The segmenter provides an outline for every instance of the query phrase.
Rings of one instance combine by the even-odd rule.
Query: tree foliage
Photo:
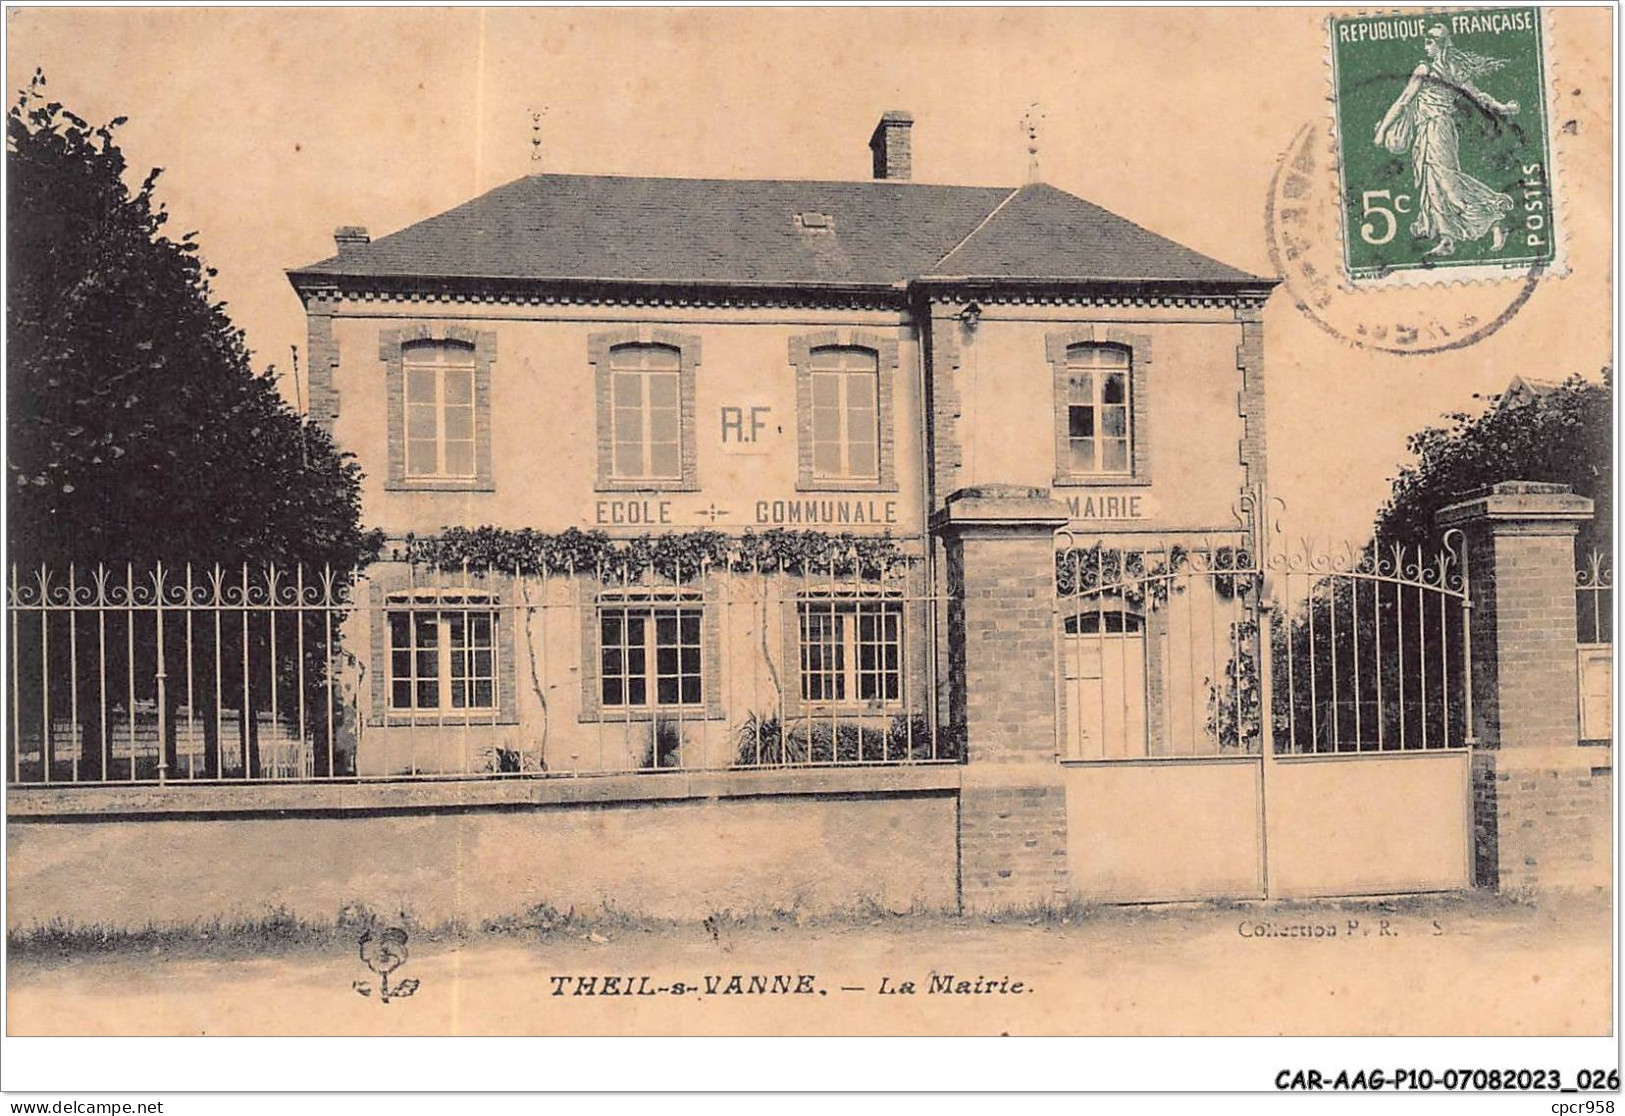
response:
[[[1611,539],[1612,447],[1612,370],[1604,368],[1601,382],[1574,376],[1525,405],[1502,408],[1493,406],[1477,416],[1462,411],[1449,415],[1444,425],[1427,427],[1409,438],[1408,447],[1417,459],[1394,478],[1391,496],[1378,515],[1377,530],[1382,541],[1433,548],[1439,536],[1432,520],[1436,512],[1476,488],[1503,481],[1516,480],[1563,483],[1595,502],[1595,519],[1581,530],[1581,548],[1607,548]]]
[[[38,73],[8,111],[7,492],[8,555],[26,585],[42,566],[59,588],[74,564],[82,603],[100,564],[117,567],[109,581],[154,586],[149,600],[179,601],[156,592],[156,564],[170,566],[166,584],[174,591],[188,562],[201,584],[214,566],[253,567],[331,566],[341,580],[376,553],[380,537],[360,527],[359,468],[318,428],[285,404],[272,373],[256,374],[244,338],[213,294],[193,236],[169,237],[153,169],[132,191],[115,133],[123,118],[96,127],[44,95],[45,78]],[[188,611],[103,608],[39,613],[14,631],[12,701],[24,730],[12,762],[26,778],[130,778],[263,775],[259,717],[273,708],[292,727],[311,711],[305,734],[318,774],[343,765],[343,708],[326,717],[336,647],[327,615],[316,609],[237,624],[206,623]],[[204,741],[201,771],[179,763],[180,725],[197,726]],[[155,730],[163,744],[157,754],[138,751],[136,737]]]
[[[359,469],[322,431],[286,405],[271,374],[255,374],[245,341],[209,288],[214,271],[201,263],[193,236],[166,236],[167,214],[153,194],[161,168],[150,171],[133,192],[125,182],[127,164],[113,134],[124,118],[96,127],[45,96],[43,76],[38,73],[8,112],[8,467],[10,558],[22,565],[109,562],[330,564],[344,570],[371,557],[377,542],[360,528]]]

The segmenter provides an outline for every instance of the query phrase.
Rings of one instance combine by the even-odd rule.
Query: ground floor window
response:
[[[672,590],[602,597],[599,604],[600,698],[603,708],[638,709],[702,705],[704,698],[702,639],[703,605],[698,592]]]
[[[806,595],[798,602],[800,635],[800,669],[802,701],[820,703],[893,703],[901,699],[903,650],[901,601],[878,597],[862,597],[829,595]]]
[[[489,593],[426,591],[391,595],[388,600],[390,709],[398,711],[427,712],[459,712],[497,708],[497,612],[494,598]]]

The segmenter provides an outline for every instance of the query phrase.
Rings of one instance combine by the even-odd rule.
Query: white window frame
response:
[[[481,718],[498,716],[501,704],[500,613],[494,593],[475,591],[420,590],[388,594],[385,606],[385,690],[391,715],[423,715],[431,717]],[[418,704],[419,687],[431,679],[418,675],[418,618],[432,615],[440,626],[434,650],[436,654],[434,681],[438,702],[433,705]],[[468,705],[454,705],[452,662],[458,654],[464,658],[466,670],[461,679],[470,698]],[[440,618],[461,615],[465,634],[462,648],[453,648],[449,626]],[[475,616],[489,619],[489,641],[480,645],[471,641]],[[484,650],[490,653],[490,674],[473,672],[472,656]],[[396,643],[395,617],[406,615],[408,642],[404,648]],[[475,686],[482,681],[490,683],[490,704],[473,704]],[[412,668],[404,679],[396,673],[396,654],[407,653]],[[409,705],[396,704],[396,681],[408,685]]]
[[[479,462],[478,368],[475,347],[458,342],[433,340],[408,342],[402,345],[402,435],[403,473],[406,480],[471,480],[478,478]],[[447,469],[447,414],[451,405],[468,410],[469,436],[469,466],[467,471],[452,472]],[[415,407],[432,407],[435,416],[434,469],[428,472],[415,467],[420,464],[413,456],[413,444],[427,440],[413,437],[413,412]],[[466,373],[468,384],[468,404],[447,404],[447,373]],[[432,372],[434,377],[434,399],[430,401],[415,400],[412,393],[414,372]]]
[[[1078,476],[1125,477],[1133,475],[1135,430],[1133,404],[1133,353],[1117,345],[1079,344],[1068,347],[1065,358],[1066,395],[1063,401],[1066,438],[1065,472]],[[1071,418],[1074,407],[1088,406],[1092,413],[1093,434],[1089,436],[1072,435]],[[1111,470],[1104,467],[1105,446],[1108,441],[1120,441],[1123,445],[1123,466]],[[1073,399],[1073,377],[1082,372],[1090,373],[1090,400],[1086,402]],[[1123,386],[1122,403],[1105,403],[1104,386],[1108,376],[1119,376]],[[1123,436],[1106,435],[1104,417],[1108,408],[1120,411],[1123,417]],[[1086,439],[1092,443],[1092,462],[1086,467],[1077,460],[1075,444]],[[1107,358],[1121,363],[1105,363]]]
[[[878,482],[881,477],[881,383],[879,354],[874,350],[858,346],[821,346],[810,350],[808,368],[812,413],[808,419],[808,435],[811,445],[811,475],[815,481],[845,481]],[[851,383],[858,377],[869,379],[871,387],[871,424],[867,430],[872,448],[872,468],[860,473],[851,467],[852,445]],[[833,378],[837,384],[838,435],[835,441],[841,463],[836,471],[826,471],[819,468],[819,447],[830,443],[817,437],[818,387],[820,378]],[[851,366],[861,360],[862,367]]]
[[[803,594],[797,600],[798,664],[798,693],[802,706],[877,709],[903,705],[906,681],[906,632],[904,600],[896,594],[857,594],[837,592]],[[815,646],[836,649],[838,666],[833,670],[825,667],[815,671],[810,669],[810,653],[815,644],[811,637],[812,618],[836,620],[836,640],[819,639]],[[861,616],[874,615],[880,623],[880,638],[872,641],[860,639]],[[878,665],[870,671],[862,668],[860,652],[865,645],[875,647]],[[862,690],[865,677],[875,678],[878,696],[863,697]],[[816,688],[826,696],[813,693],[812,679],[829,679]],[[888,620],[894,625],[895,638],[887,638],[886,624]],[[892,648],[895,654],[888,666],[885,649]],[[827,696],[830,689],[837,690],[835,696]]]
[[[682,483],[685,442],[689,434],[683,421],[682,353],[676,346],[658,343],[630,343],[613,346],[609,351],[610,407],[610,478],[617,482],[649,482],[675,484]],[[656,375],[671,377],[677,428],[674,472],[658,473],[652,470],[654,440],[651,419],[651,383]],[[644,467],[642,472],[634,473],[622,470],[619,458],[622,407],[617,402],[616,389],[618,377],[636,374],[639,380],[639,404],[636,412],[639,429],[636,437]],[[656,350],[671,354],[672,367],[650,368],[650,355]],[[635,364],[627,359],[633,352],[638,355]]]
[[[704,597],[698,590],[653,590],[600,595],[596,609],[596,632],[598,707],[601,715],[658,713],[662,711],[681,711],[703,716],[709,687],[715,681],[708,677]],[[620,644],[607,644],[604,637],[605,621],[611,613],[620,613],[623,624],[632,618],[644,618],[643,670],[635,674],[628,669],[624,658],[632,648],[629,628],[623,631]],[[677,617],[678,672],[663,676],[657,663],[661,647],[658,620],[663,615]],[[679,701],[667,703],[659,700],[661,677],[676,678]],[[604,652],[611,646],[618,647],[623,657],[622,670],[614,674],[605,669]],[[690,613],[698,626],[697,641],[686,644],[682,637],[682,619]],[[681,668],[683,650],[692,649],[697,656],[698,670],[692,673]],[[683,682],[690,677],[698,680],[698,692],[692,701],[682,700]],[[630,702],[631,682],[636,679],[643,681],[644,702]],[[606,688],[611,681],[619,681],[622,690],[620,700],[611,701]]]

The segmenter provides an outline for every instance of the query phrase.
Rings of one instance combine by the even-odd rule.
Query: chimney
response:
[[[908,181],[911,177],[912,168],[910,135],[913,119],[910,113],[898,110],[888,110],[882,116],[868,143],[873,154],[873,177],[877,180]]]
[[[334,240],[338,251],[341,256],[370,243],[370,236],[366,227],[354,226],[341,226],[334,231]]]

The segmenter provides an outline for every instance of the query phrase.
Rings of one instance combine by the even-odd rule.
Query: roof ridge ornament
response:
[[[533,109],[530,113],[531,126],[530,151],[530,162],[532,166],[532,173],[540,173],[543,156],[542,149],[542,118],[546,115],[547,109],[545,105],[540,109]]]
[[[1040,128],[1046,117],[1039,101],[1031,102],[1022,118],[1022,128],[1027,138],[1028,168],[1028,185],[1041,182],[1039,153],[1040,149]]]

